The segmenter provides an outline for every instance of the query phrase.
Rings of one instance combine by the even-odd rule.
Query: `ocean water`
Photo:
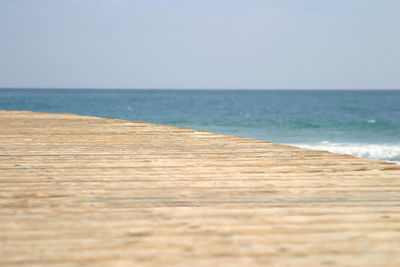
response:
[[[170,125],[277,142],[315,149],[386,161],[400,162],[400,90],[328,90],[178,90],[122,90],[12,89],[0,89],[0,110],[24,110],[59,113],[70,113],[138,121],[137,120]]]

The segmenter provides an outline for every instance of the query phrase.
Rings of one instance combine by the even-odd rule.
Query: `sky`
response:
[[[208,89],[400,89],[400,1],[394,0],[182,0],[0,0],[0,88],[147,88]]]

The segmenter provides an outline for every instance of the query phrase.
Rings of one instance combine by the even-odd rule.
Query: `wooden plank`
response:
[[[10,111],[0,111],[0,266],[44,266],[49,265],[72,266],[90,265],[107,266],[379,266],[400,266],[400,167],[395,164],[364,159],[243,138],[147,123],[71,115]]]

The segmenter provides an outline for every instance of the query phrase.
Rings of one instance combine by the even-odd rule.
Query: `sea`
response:
[[[323,150],[366,158],[400,163],[400,90],[165,90],[77,89],[0,89],[0,110],[24,110],[57,113],[69,113],[110,118],[115,118],[133,121],[142,121],[208,131],[281,143],[312,149]]]

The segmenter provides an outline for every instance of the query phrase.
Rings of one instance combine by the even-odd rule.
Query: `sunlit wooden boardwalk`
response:
[[[354,266],[400,266],[400,169],[398,165],[242,138],[146,123],[63,114],[0,111],[0,266],[92,265],[101,266]]]

